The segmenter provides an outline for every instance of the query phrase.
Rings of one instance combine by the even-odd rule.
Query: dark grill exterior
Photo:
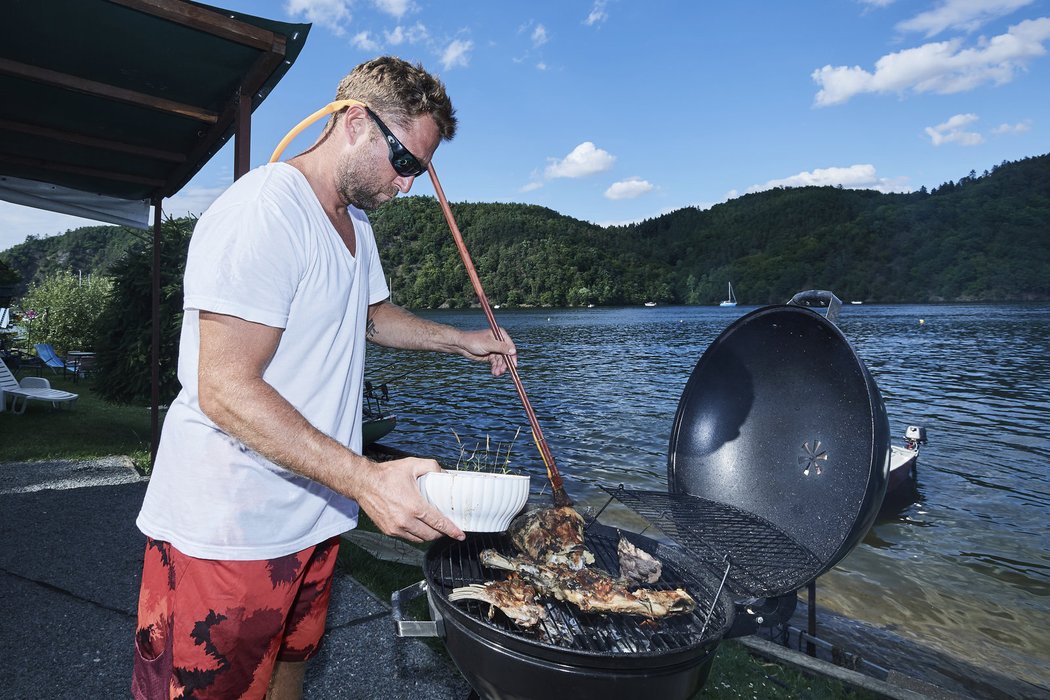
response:
[[[715,604],[720,578],[704,572],[677,566],[669,561],[685,559],[655,541],[632,536],[664,562],[663,577],[653,588],[668,589],[685,588],[699,604],[694,613],[653,620],[631,615],[586,613],[568,603],[544,598],[548,618],[532,629],[521,629],[498,611],[492,619],[488,618],[489,604],[479,601],[462,601],[456,604],[465,614],[497,633],[510,636],[536,653],[559,654],[569,651],[599,662],[606,656],[621,662],[625,656],[640,660],[691,651],[721,637],[728,621],[727,606]],[[428,556],[426,574],[431,593],[444,601],[453,588],[505,578],[506,572],[484,569],[477,559],[481,551],[490,547],[510,557],[518,555],[505,534],[472,534],[463,542],[449,542],[437,556]],[[618,577],[619,568],[617,552],[618,532],[597,524],[587,532],[586,545],[595,556],[595,566]]]

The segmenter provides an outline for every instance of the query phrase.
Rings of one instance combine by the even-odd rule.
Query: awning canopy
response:
[[[281,23],[183,0],[3,0],[0,52],[0,198],[22,204],[120,224],[147,227],[149,203],[155,204],[153,238],[151,373],[152,377],[152,453],[155,457],[159,434],[159,259],[162,199],[179,191],[235,133],[235,178],[248,170],[251,115],[296,60],[308,35],[309,25]]]
[[[183,0],[5,0],[0,62],[0,198],[17,203],[114,223],[147,227],[149,203],[177,193],[239,129],[246,157],[249,117],[288,70],[303,47],[310,25],[282,23]]]

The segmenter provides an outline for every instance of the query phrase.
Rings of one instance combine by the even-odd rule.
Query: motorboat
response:
[[[362,446],[368,446],[387,435],[397,426],[397,416],[385,414],[384,404],[389,400],[389,389],[387,384],[373,385],[371,381],[366,380],[363,394],[362,441]]]
[[[917,473],[917,459],[921,445],[927,444],[927,435],[924,427],[911,425],[907,427],[904,438],[906,443],[902,446],[891,444],[890,466],[887,484],[887,498],[899,490],[915,484]]]

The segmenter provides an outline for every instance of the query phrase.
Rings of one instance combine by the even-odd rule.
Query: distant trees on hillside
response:
[[[519,204],[459,203],[452,207],[491,301],[506,305],[565,306],[641,304],[646,301],[686,304],[714,304],[723,298],[730,280],[742,304],[778,303],[807,288],[831,289],[844,299],[890,302],[1049,300],[1050,288],[1050,154],[999,165],[979,175],[975,170],[955,181],[905,195],[829,187],[782,188],[746,195],[703,211],[690,207],[628,226],[600,227],[538,206]],[[464,307],[477,302],[437,203],[427,196],[394,199],[371,215],[395,302],[410,308]],[[60,269],[107,274],[142,237],[141,231],[101,226],[78,229],[59,237],[28,241],[0,255],[28,284]]]

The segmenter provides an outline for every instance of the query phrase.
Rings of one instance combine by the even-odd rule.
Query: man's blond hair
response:
[[[403,128],[408,128],[411,120],[422,115],[431,115],[443,140],[451,140],[455,135],[457,124],[454,110],[443,83],[424,69],[421,64],[413,65],[397,57],[383,56],[358,65],[339,84],[335,100],[356,99],[369,105],[374,112],[380,113],[385,121],[389,119]]]

